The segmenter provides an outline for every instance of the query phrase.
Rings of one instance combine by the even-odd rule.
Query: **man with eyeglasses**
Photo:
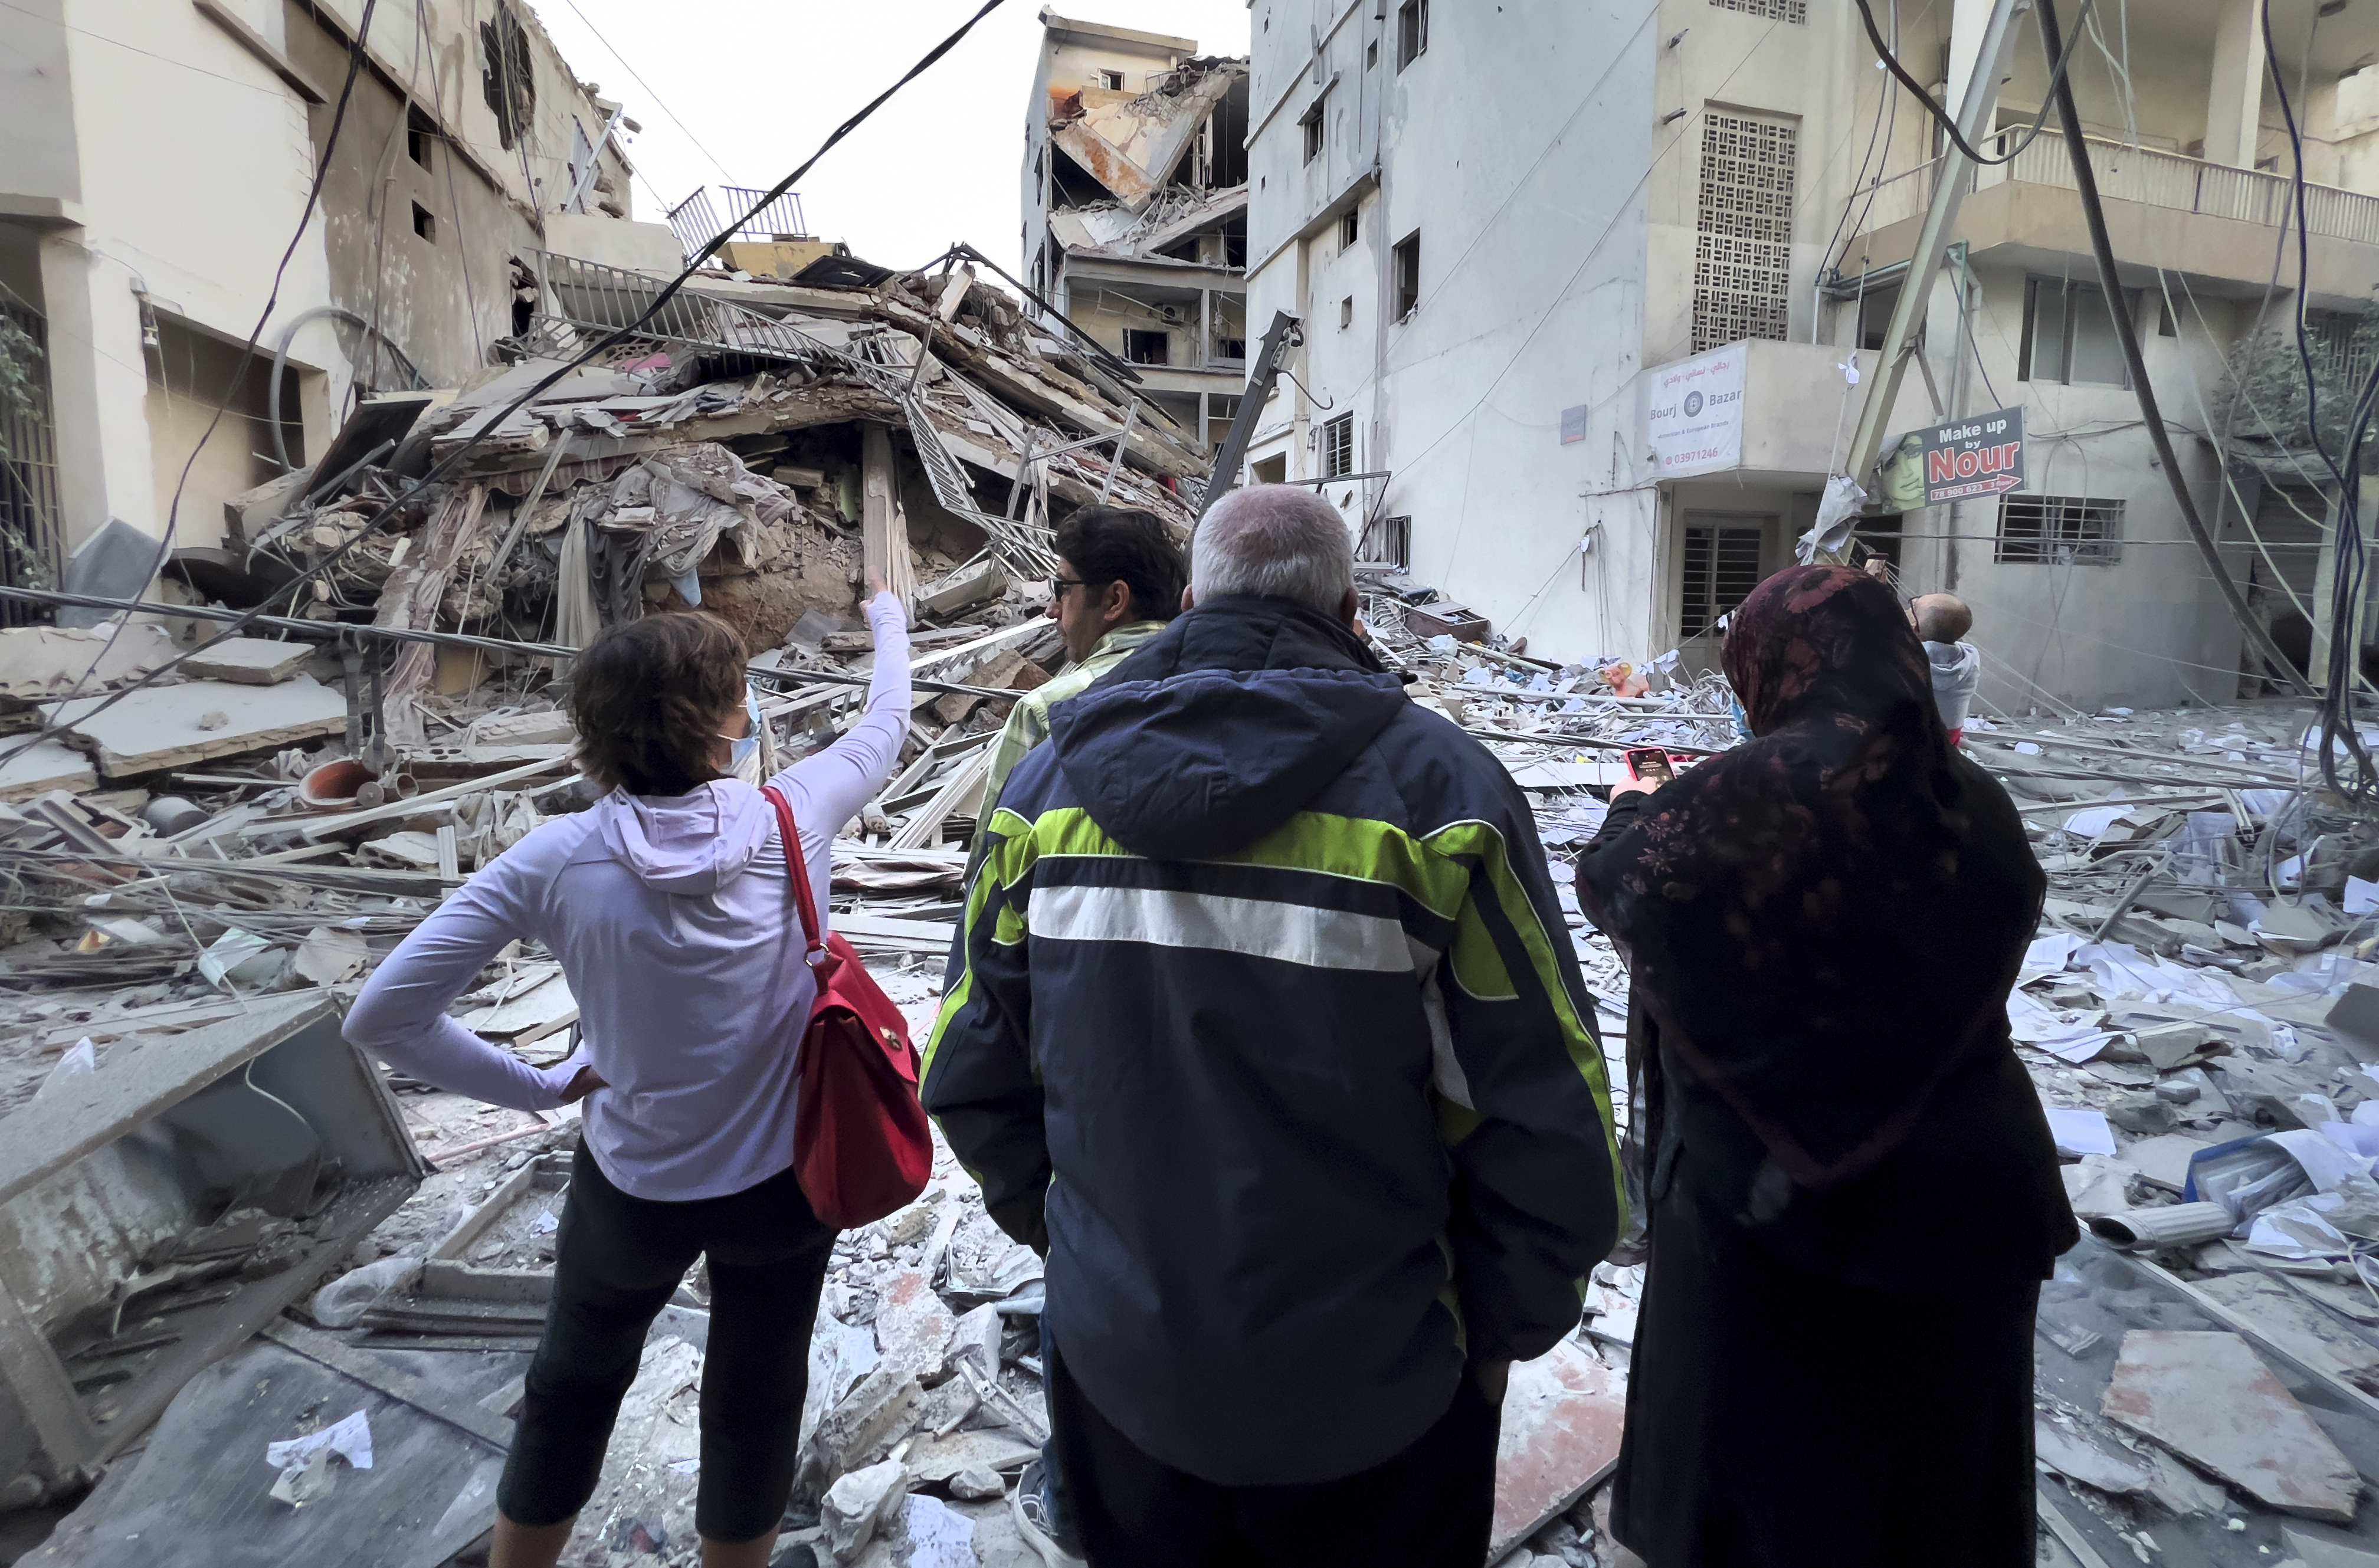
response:
[[[1182,551],[1155,515],[1142,510],[1093,505],[1080,509],[1057,526],[1055,542],[1058,564],[1047,613],[1059,626],[1070,664],[1061,674],[1017,701],[993,750],[978,814],[986,820],[1012,767],[1050,734],[1050,707],[1081,693],[1178,616],[1189,573]]]

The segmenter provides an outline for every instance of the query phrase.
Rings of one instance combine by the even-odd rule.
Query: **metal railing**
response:
[[[745,213],[766,192],[758,187],[717,187],[718,199],[714,204],[709,187],[699,187],[668,212],[665,218],[689,259],[720,232],[723,223]],[[788,192],[745,217],[735,231],[736,239],[766,240],[781,235],[797,236],[808,235],[798,192]]]
[[[21,331],[33,346],[34,361],[23,368],[28,394],[20,404],[0,404],[0,584],[27,589],[50,589],[58,584],[63,562],[57,472],[51,420],[45,321],[39,313],[10,301],[0,300],[0,317]],[[0,604],[0,626],[50,619],[50,611],[18,601]]]
[[[2285,175],[2231,166],[2096,137],[2086,138],[2102,197],[2273,227],[2294,224],[2292,181]],[[2304,192],[2306,228],[2313,235],[2379,245],[2379,197],[2307,182]],[[2047,129],[2007,163],[1974,169],[1970,191],[2014,182],[2076,189],[2070,156],[2059,133]],[[1874,189],[1871,205],[1865,192],[1853,199],[1866,209],[1862,233],[1922,215],[1930,200],[1934,165],[1928,163],[1886,180]],[[1987,149],[1997,156],[2013,150],[2026,132],[2011,129],[1993,138]]]

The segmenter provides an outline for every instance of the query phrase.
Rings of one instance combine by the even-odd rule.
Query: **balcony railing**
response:
[[[2273,227],[2294,223],[2292,181],[2285,175],[2244,169],[2095,137],[2087,139],[2101,196]],[[2306,229],[2313,235],[2379,245],[2379,197],[2309,183],[2304,187]],[[2059,133],[2046,130],[2010,163],[1970,170],[1970,192],[2011,182],[2076,189],[2070,156]],[[1928,163],[1890,178],[1876,188],[1871,208],[1860,223],[1863,233],[1923,214],[1930,199],[1935,164]],[[2015,149],[2026,132],[2011,129],[1991,139],[1985,148],[1997,157]]]

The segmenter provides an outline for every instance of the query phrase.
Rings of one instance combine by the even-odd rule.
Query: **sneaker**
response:
[[[1042,1461],[1036,1458],[1026,1465],[1010,1497],[1011,1514],[1020,1537],[1052,1568],[1089,1568],[1077,1540],[1062,1540],[1053,1524],[1053,1512],[1045,1490],[1045,1472]]]

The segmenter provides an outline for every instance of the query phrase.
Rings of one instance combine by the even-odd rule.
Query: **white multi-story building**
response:
[[[1390,558],[1548,656],[1715,658],[1717,620],[1757,578],[1785,563],[1845,454],[1934,178],[1937,127],[1880,67],[1852,0],[1598,0],[1551,7],[1400,0],[1252,0],[1249,320],[1258,336],[1278,310],[1299,319],[1304,338],[1254,430],[1246,477],[1322,481],[1373,558]],[[1860,541],[1896,559],[1909,590],[1953,589],[1974,604],[1990,700],[2168,703],[2239,691],[2241,635],[2186,532],[2126,380],[2057,121],[2018,152],[2048,88],[2037,28],[2027,15],[2011,48],[1989,147],[2014,159],[1973,172],[1948,265],[1927,281],[1920,345],[1887,432],[2017,406],[2028,421],[2028,484],[2014,494],[1862,519]],[[2131,312],[2187,480],[2231,573],[2285,647],[2311,661],[2319,544],[2333,499],[2225,387],[2233,349],[2291,320],[2298,271],[2284,177],[2293,160],[2252,0],[2172,0],[2153,9],[2097,7],[2071,71]],[[2354,334],[2379,272],[2379,6],[2274,0],[2274,37],[2304,140],[2310,238],[2306,303],[2330,372],[2367,371],[2371,332]],[[1955,111],[1972,74],[1990,0],[1872,5],[1900,59]],[[1742,392],[1704,443],[1672,440],[1687,369]]]
[[[1069,18],[1043,9],[1044,40],[1027,115],[1022,181],[1022,266],[1034,293],[1080,331],[1129,366],[1143,389],[1190,438],[1217,446],[1237,410],[1246,374],[1247,62],[1240,58],[1199,56],[1195,41]]]

